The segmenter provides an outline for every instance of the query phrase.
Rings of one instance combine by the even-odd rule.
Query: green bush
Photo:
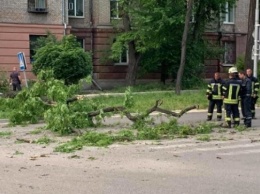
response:
[[[6,72],[0,71],[0,92],[4,92],[8,90],[9,88],[9,84],[7,76],[6,77],[7,73]]]
[[[37,75],[41,70],[46,69],[52,69],[54,73],[54,77],[57,79],[61,79],[65,81],[65,84],[71,84],[78,83],[79,80],[86,77],[91,74],[92,65],[91,54],[84,51],[76,40],[76,37],[72,35],[62,37],[64,38],[60,41],[54,40],[47,37],[45,46],[36,49],[36,53],[33,57],[34,61],[32,65],[32,71]]]

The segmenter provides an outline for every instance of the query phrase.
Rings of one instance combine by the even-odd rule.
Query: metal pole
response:
[[[28,89],[28,84],[26,75],[25,70],[23,72],[26,86]]]
[[[257,71],[258,55],[258,51],[259,47],[258,46],[258,40],[259,18],[259,0],[256,0],[256,4],[255,17],[255,25],[254,40],[254,64],[253,73],[254,77],[257,77]]]

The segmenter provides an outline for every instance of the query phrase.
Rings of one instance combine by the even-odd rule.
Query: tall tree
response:
[[[192,12],[192,8],[193,6],[194,0],[188,0],[187,6],[187,10],[185,20],[185,24],[182,38],[181,51],[181,59],[180,64],[177,75],[176,87],[175,88],[176,94],[180,94],[181,86],[181,81],[183,74],[185,65],[186,57],[187,41],[189,28],[190,24],[190,20]]]
[[[188,17],[186,13],[187,9],[186,0],[120,0],[122,7],[122,16],[124,25],[123,32],[118,33],[116,40],[112,46],[112,53],[111,58],[113,58],[121,53],[124,46],[128,45],[130,60],[127,77],[129,85],[133,85],[141,66],[147,70],[154,70],[160,68],[158,64],[162,64],[161,67],[167,75],[167,71],[171,71],[174,78],[177,74],[176,69],[179,69],[178,87],[181,88],[182,76],[190,77],[194,76],[194,69],[199,69],[200,64],[204,64],[204,59],[209,49],[206,49],[206,42],[203,40],[202,35],[205,31],[207,24],[217,18],[221,12],[225,12],[225,5],[227,2],[232,4],[237,0],[192,0],[193,7],[190,8]],[[183,31],[186,20],[186,25],[190,25],[191,9],[193,12],[195,21],[190,29],[188,27],[185,32],[187,36],[183,36]],[[187,48],[182,48],[183,54],[182,56],[180,46],[183,45],[181,39],[187,43]],[[184,71],[184,67],[188,67],[193,71],[192,72]],[[179,67],[182,61],[183,66]],[[188,34],[193,35],[188,37]],[[193,65],[197,67],[192,68]],[[197,73],[195,76],[198,77]]]
[[[126,80],[129,86],[131,86],[135,85],[136,77],[137,73],[138,65],[141,55],[141,54],[136,51],[136,47],[135,42],[134,40],[129,40],[128,45],[129,62],[126,76]],[[127,11],[127,9],[126,9],[122,12],[123,20],[123,27],[125,32],[130,32],[131,30],[131,23],[129,14]],[[122,7],[127,7],[127,4],[130,2],[124,1],[122,3]]]
[[[176,61],[180,52],[177,50],[180,43],[181,31],[183,25],[184,1],[176,0],[121,0],[120,5],[122,6],[123,32],[119,32],[112,46],[112,53],[111,58],[116,59],[120,55],[123,48],[126,44],[128,46],[129,60],[129,64],[126,78],[129,85],[135,84],[135,80],[137,77],[137,70],[140,70],[140,64],[143,64],[143,67],[150,70],[158,69],[158,64],[170,64],[174,61]]]
[[[182,49],[180,65],[179,66],[177,77],[175,90],[177,94],[181,94],[180,93],[182,86],[182,80],[185,66],[190,63],[196,66],[203,64],[205,59],[210,56],[214,55],[214,51],[209,53],[207,48],[210,44],[205,41],[202,37],[206,29],[210,27],[209,23],[213,23],[212,28],[217,28],[217,24],[218,24],[217,20],[221,14],[226,12],[226,2],[229,6],[233,6],[236,0],[213,0],[209,1],[201,0],[187,0],[187,8],[185,22],[184,32],[183,32],[181,48]],[[192,60],[187,60],[192,55],[197,55],[195,64]],[[193,18],[192,28],[188,29],[191,24],[191,18]],[[188,36],[189,32],[192,35],[188,40]],[[187,45],[189,45],[189,50],[187,53]],[[195,77],[199,75],[196,74],[191,76]],[[202,52],[200,51],[202,48]]]
[[[254,37],[253,37],[255,18],[256,0],[251,0],[250,3],[249,9],[248,24],[248,31],[246,47],[245,62],[245,68],[251,68],[252,70],[253,66],[252,54],[252,50],[254,43]]]

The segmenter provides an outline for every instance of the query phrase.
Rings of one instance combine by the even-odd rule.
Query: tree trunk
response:
[[[248,31],[246,47],[245,62],[245,69],[249,68],[253,69],[252,51],[252,50],[254,43],[254,39],[252,35],[254,31],[255,21],[255,14],[256,4],[256,0],[251,0],[250,3],[249,13],[248,20]]]
[[[128,67],[126,76],[126,80],[128,85],[131,86],[135,85],[135,83],[137,75],[138,65],[140,57],[140,56],[137,52],[136,54],[135,45],[134,41],[130,41],[128,44],[128,57],[129,55]],[[123,16],[123,21],[124,31],[127,32],[131,31],[131,26],[130,19],[128,13],[124,13]]]
[[[132,86],[135,85],[137,75],[138,65],[140,57],[140,55],[135,52],[135,48],[134,41],[131,41],[128,45],[128,51],[129,59],[127,72],[126,77],[126,79],[128,86]]]
[[[176,84],[175,91],[179,96],[181,89],[181,83],[183,75],[185,65],[186,61],[186,56],[187,40],[189,28],[190,23],[190,19],[192,12],[192,7],[194,0],[188,0],[188,6],[186,14],[184,30],[182,39],[181,52],[181,58],[180,65],[178,70]]]
[[[167,78],[168,80],[168,64],[164,59],[161,64],[161,79],[160,79],[163,84],[165,85],[166,83]]]

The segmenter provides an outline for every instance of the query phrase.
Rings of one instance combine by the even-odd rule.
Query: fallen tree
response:
[[[44,122],[46,123],[46,128],[50,129],[61,134],[67,134],[75,132],[78,129],[85,129],[100,124],[104,118],[116,114],[120,114],[127,117],[134,124],[142,122],[144,123],[151,115],[150,114],[154,112],[162,113],[174,117],[179,118],[185,113],[193,109],[197,108],[197,106],[191,106],[184,109],[179,112],[175,112],[161,108],[163,102],[158,99],[152,107],[140,113],[131,112],[130,109],[134,104],[132,95],[130,89],[125,92],[125,100],[122,106],[111,106],[93,102],[92,100],[85,95],[83,96],[77,95],[78,90],[81,86],[77,85],[66,86],[61,80],[55,80],[50,71],[43,71],[38,77],[38,81],[30,88],[26,88],[12,96],[8,96],[8,98],[1,98],[1,106],[5,105],[5,109],[10,111],[9,118],[10,123],[14,125],[21,124]]]
[[[151,113],[156,112],[167,114],[167,115],[179,118],[180,117],[187,112],[194,109],[199,108],[196,105],[190,106],[182,110],[178,113],[168,110],[158,107],[164,103],[160,100],[157,100],[154,106],[149,109],[143,114],[136,114],[134,115],[127,111],[126,107],[121,106],[113,107],[108,107],[104,108],[101,110],[94,111],[86,113],[81,113],[84,115],[91,118],[99,115],[103,112],[104,113],[113,112],[117,113],[120,112],[124,114],[128,119],[134,122],[145,119],[145,117],[149,116]],[[80,98],[76,97],[75,98],[67,100],[67,104],[68,102],[70,103],[79,99]]]

